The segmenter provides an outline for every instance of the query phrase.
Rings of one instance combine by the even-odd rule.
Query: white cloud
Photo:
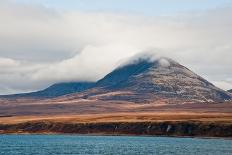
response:
[[[0,56],[0,68],[3,69],[9,67],[14,67],[19,66],[19,62],[16,61],[12,59],[6,58],[1,58]]]
[[[228,90],[232,89],[232,82],[222,81],[216,81],[212,82],[218,87],[223,88],[226,90]]]
[[[113,69],[121,60],[150,49],[156,49],[157,54],[171,57],[211,81],[228,81],[227,84],[217,85],[225,89],[230,86],[232,74],[232,63],[231,59],[232,55],[232,8],[220,8],[203,12],[183,14],[170,17],[154,17],[136,16],[125,14],[91,12],[65,11],[62,12],[42,6],[33,6],[24,4],[14,3],[5,0],[0,2],[0,73],[1,89],[0,93],[13,93],[23,91],[29,91],[43,88],[55,82],[68,81],[89,80],[93,81],[99,79]]]

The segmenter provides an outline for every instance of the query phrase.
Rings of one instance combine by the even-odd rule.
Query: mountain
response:
[[[64,95],[69,94],[80,92],[90,88],[94,86],[95,84],[96,83],[88,82],[70,82],[66,83],[58,83],[51,86],[43,90],[35,92],[20,94],[8,95],[4,95],[0,97],[9,98],[52,98]]]
[[[163,103],[176,103],[199,102],[219,102],[231,100],[231,94],[214,86],[214,85],[182,65],[171,59],[163,57],[156,59],[143,57],[135,60],[125,65],[121,65],[103,78],[95,83],[82,82],[78,83],[64,83],[56,84],[44,90],[36,92],[24,94],[5,96],[6,97],[16,97],[47,98],[59,97],[60,100],[84,99],[98,101],[96,100],[107,101],[120,101],[142,103],[158,102]]]
[[[222,90],[216,87],[211,83],[194,73],[187,68],[172,60],[168,58],[160,58],[155,60],[151,60],[148,58],[140,58],[134,62],[117,68],[102,79],[97,82],[95,87],[83,93],[83,98],[95,99],[102,100],[120,100],[138,102],[149,102],[165,100],[183,102],[193,101],[196,102],[207,102],[231,100],[231,96],[229,93]]]
[[[232,89],[230,90],[227,91],[231,93],[232,93]]]

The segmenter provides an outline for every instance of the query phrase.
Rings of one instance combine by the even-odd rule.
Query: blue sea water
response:
[[[172,155],[232,155],[232,140],[216,139],[208,139],[186,138],[178,138],[156,137],[117,136],[90,136],[68,135],[0,135],[0,155],[79,155],[131,155]]]

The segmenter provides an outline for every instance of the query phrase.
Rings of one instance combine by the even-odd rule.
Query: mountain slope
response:
[[[9,98],[52,98],[64,95],[69,94],[80,92],[90,88],[94,86],[95,83],[87,82],[70,82],[68,83],[58,83],[51,86],[43,90],[35,92],[20,94],[8,95],[4,95],[0,97]]]
[[[232,89],[230,90],[227,91],[231,93],[232,93]]]
[[[50,98],[59,97],[59,100],[85,99],[90,100],[117,101],[121,101],[141,103],[159,102],[162,103],[175,103],[198,102],[219,102],[231,100],[231,94],[214,86],[214,85],[191,71],[185,67],[171,59],[162,57],[163,58],[153,59],[149,57],[147,58],[141,58],[137,59],[132,62],[117,68],[100,80],[95,83],[82,82],[78,83],[64,83],[56,84],[44,90],[32,93],[3,96],[9,98],[27,97],[30,98]]]
[[[151,60],[146,58],[137,60],[133,63],[120,67],[116,69],[107,75],[102,79],[96,83],[96,87],[94,89],[90,90],[85,93],[85,98],[89,97],[102,100],[119,100],[134,101],[138,102],[149,101],[147,102],[163,99],[176,99],[180,101],[191,101],[204,102],[221,101],[230,100],[231,98],[230,94],[216,87],[209,82],[178,63],[170,59],[166,58],[160,58],[156,60]]]

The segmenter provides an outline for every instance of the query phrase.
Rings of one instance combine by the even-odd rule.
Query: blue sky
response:
[[[232,0],[32,0],[15,0],[13,1],[28,3],[32,3],[45,5],[45,6],[58,9],[72,10],[91,11],[106,11],[121,12],[138,13],[148,15],[170,15],[170,14],[182,12],[187,11],[195,11],[204,10],[221,7],[225,7],[232,4]]]

